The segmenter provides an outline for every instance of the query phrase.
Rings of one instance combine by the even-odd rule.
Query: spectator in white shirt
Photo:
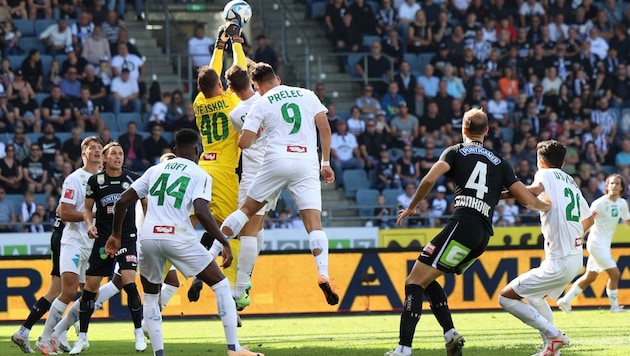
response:
[[[140,100],[138,83],[130,78],[130,72],[128,68],[123,68],[119,77],[114,78],[111,85],[111,89],[113,101],[113,112],[117,115],[123,112],[135,112],[139,114],[141,113],[141,100]]]
[[[364,163],[360,153],[359,146],[355,135],[349,133],[346,121],[340,119],[337,123],[337,132],[331,136],[331,162],[333,169],[336,173],[336,179],[339,187],[344,186],[343,171],[349,169],[356,169],[363,168]]]
[[[65,54],[65,48],[72,46],[72,33],[69,27],[66,19],[62,18],[55,24],[51,25],[39,35],[39,39],[45,43],[46,47],[46,54],[56,56],[56,55]]]
[[[500,122],[500,126],[504,127],[508,125],[509,121],[509,113],[508,104],[506,100],[502,99],[502,94],[500,90],[495,90],[492,99],[488,101],[487,107],[487,111],[489,115],[491,120]]]
[[[437,189],[433,199],[431,203],[431,209],[435,217],[439,217],[443,216],[446,212],[448,208],[448,202],[445,198],[446,191],[446,187],[442,185],[438,185]]]
[[[413,199],[416,188],[414,183],[408,183],[404,188],[404,193],[399,195],[397,198],[397,202],[399,210],[400,209],[407,209]]]
[[[149,120],[149,126],[151,127],[156,124],[165,125],[166,115],[168,111],[168,107],[171,103],[172,95],[169,91],[162,94],[162,100],[154,103],[152,107],[152,112],[151,116]]]
[[[194,36],[189,39],[188,44],[188,48],[189,54],[191,58],[192,67],[195,69],[205,65],[209,64],[211,60],[211,48],[215,42],[205,35],[205,30],[203,24],[199,24],[195,26]]]
[[[20,208],[21,218],[21,222],[26,222],[30,221],[31,216],[36,212],[36,204],[34,201],[34,194],[30,191],[26,191],[24,194],[24,200],[21,204],[21,210]]]
[[[589,31],[589,36],[587,40],[591,45],[591,53],[595,54],[600,60],[604,60],[607,56],[609,46],[605,39],[600,36],[600,31],[596,27],[592,27]]]

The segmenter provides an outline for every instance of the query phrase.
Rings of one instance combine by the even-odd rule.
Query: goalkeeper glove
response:
[[[232,41],[234,43],[238,43],[242,44],[244,43],[244,39],[242,35],[241,27],[233,23],[229,23],[225,25],[227,26],[225,32],[229,37]]]
[[[226,28],[230,25],[228,24],[224,24],[218,28],[217,37],[215,44],[215,48],[222,50],[226,47],[226,45],[230,38],[227,32],[226,33]]]

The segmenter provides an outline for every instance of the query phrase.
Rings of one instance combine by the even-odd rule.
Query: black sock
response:
[[[411,347],[416,328],[421,316],[424,290],[420,285],[410,284],[405,286],[405,292],[404,309],[401,316],[399,334],[400,332],[400,345]]]
[[[80,329],[79,327],[80,332],[87,333],[90,320],[92,315],[94,311],[94,306],[96,297],[96,293],[84,290],[81,297],[80,304],[80,313],[79,317],[80,325]]]
[[[214,237],[207,232],[204,232],[201,239],[201,244],[208,250],[210,249],[215,239]]]
[[[29,315],[26,320],[23,324],[23,327],[30,330],[37,321],[41,319],[46,312],[50,309],[51,303],[47,300],[45,298],[41,297],[32,307]]]
[[[143,309],[139,294],[135,283],[130,283],[123,287],[128,296],[127,301],[128,305],[134,325],[135,329],[141,328]]]
[[[447,297],[441,285],[436,281],[434,281],[428,285],[424,291],[425,295],[429,301],[431,309],[435,317],[443,329],[444,333],[454,328],[454,326],[450,310],[448,306]]]

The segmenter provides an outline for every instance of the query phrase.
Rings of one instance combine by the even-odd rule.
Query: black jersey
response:
[[[97,173],[89,178],[86,190],[86,198],[94,200],[96,207],[96,226],[98,231],[99,237],[107,237],[111,234],[113,221],[113,208],[115,203],[119,198],[123,191],[127,189],[136,180],[141,176],[129,170],[123,169],[121,177],[110,177],[105,170]],[[129,235],[136,233],[135,217],[135,209],[130,207],[126,215],[122,226],[123,238]]]
[[[482,146],[480,142],[473,142],[453,145],[447,148],[442,154],[440,159],[448,163],[451,168],[445,175],[454,181],[455,191],[454,208],[455,206],[454,218],[472,216],[478,218],[491,234],[493,233],[492,224],[492,216],[503,189],[508,188],[518,180],[511,165],[499,154]]]

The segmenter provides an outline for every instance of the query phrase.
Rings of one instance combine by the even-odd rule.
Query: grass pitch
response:
[[[268,356],[357,356],[372,355],[379,356],[396,346],[398,339],[399,314],[366,314],[362,315],[337,315],[285,317],[243,317],[244,326],[238,330],[241,343]],[[509,356],[531,355],[541,344],[539,333],[504,311],[454,313],[453,318],[458,331],[467,339],[463,355],[486,356],[492,355]],[[562,350],[562,355],[605,356],[626,356],[630,354],[630,314],[610,314],[607,309],[595,310],[576,310],[569,315],[554,311],[555,325],[567,333],[571,340],[571,345]],[[168,355],[226,355],[223,328],[217,317],[204,319],[165,319],[164,324],[165,350]],[[89,338],[91,347],[81,355],[141,355],[134,351],[132,322],[94,321],[90,324]],[[442,333],[430,310],[425,310],[416,331],[414,343],[414,355],[432,356],[445,354]],[[22,355],[18,348],[11,343],[10,336],[20,325],[15,323],[2,323],[0,327],[0,356]],[[43,322],[38,322],[31,332],[32,345],[43,329]],[[69,336],[71,345],[75,338],[74,329],[70,329]],[[151,345],[143,355],[151,355]]]

